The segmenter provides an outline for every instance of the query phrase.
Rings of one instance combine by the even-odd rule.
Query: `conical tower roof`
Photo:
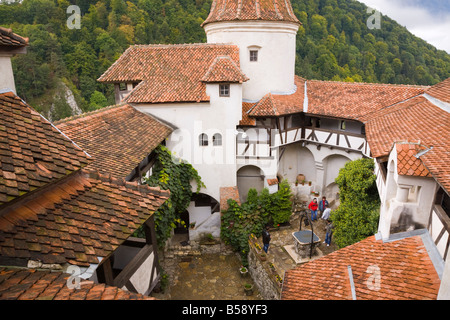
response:
[[[299,24],[300,23],[293,11],[291,4],[289,0],[213,0],[213,1],[209,15],[202,25],[203,26],[209,23],[225,21],[256,21],[260,20],[269,21],[278,21],[291,22]]]

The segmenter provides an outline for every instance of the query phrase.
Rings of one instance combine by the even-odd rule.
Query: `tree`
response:
[[[339,187],[340,204],[337,210],[332,213],[331,219],[335,228],[334,235],[335,243],[341,248],[352,244],[362,240],[376,233],[378,225],[380,202],[376,185],[376,177],[373,172],[374,168],[374,163],[372,159],[363,159],[347,162],[345,166],[340,171],[338,176],[335,181]]]

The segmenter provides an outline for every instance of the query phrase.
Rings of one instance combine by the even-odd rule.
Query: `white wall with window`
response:
[[[232,43],[238,45],[240,50],[240,65],[242,72],[251,79],[243,84],[243,99],[250,101],[258,101],[266,94],[270,92],[277,93],[291,93],[295,91],[294,77],[295,67],[296,41],[296,35],[298,28],[298,24],[294,23],[277,21],[226,21],[222,22],[205,24],[204,28],[206,33],[208,43]]]
[[[177,128],[166,141],[166,145],[176,156],[184,159],[191,163],[198,172],[206,186],[201,192],[206,194],[216,199],[220,199],[220,187],[227,186],[236,186],[236,127],[242,118],[242,83],[228,83],[230,96],[225,98],[220,96],[220,83],[207,83],[206,92],[210,98],[210,102],[200,103],[176,103],[139,105],[135,107],[139,110],[150,114],[170,123]]]

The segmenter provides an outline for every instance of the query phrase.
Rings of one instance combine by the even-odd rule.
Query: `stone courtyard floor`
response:
[[[244,278],[240,276],[239,269],[241,264],[239,256],[233,253],[212,253],[180,259],[176,263],[174,269],[171,273],[169,287],[164,293],[154,293],[151,295],[158,299],[167,300],[258,300],[262,299],[256,288],[252,296],[247,296],[244,291],[244,284],[249,283],[254,284],[250,276]],[[272,240],[269,249],[268,256],[269,260],[276,263],[279,268],[284,271],[294,268],[296,264],[284,247],[293,243],[292,232],[299,231],[299,219],[298,215],[293,215],[290,222],[290,226],[270,231]],[[314,233],[318,235],[323,243],[325,236],[325,221],[320,219],[314,222]],[[321,243],[319,249],[324,255],[328,254],[338,249],[333,243],[328,248],[325,244]],[[303,230],[310,228],[302,226]]]

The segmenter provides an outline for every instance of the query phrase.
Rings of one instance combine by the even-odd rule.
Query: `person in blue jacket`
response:
[[[321,201],[319,203],[319,210],[321,213],[322,216],[323,214],[323,213],[328,206],[329,208],[329,204],[328,201],[327,201],[325,196],[323,196]]]

